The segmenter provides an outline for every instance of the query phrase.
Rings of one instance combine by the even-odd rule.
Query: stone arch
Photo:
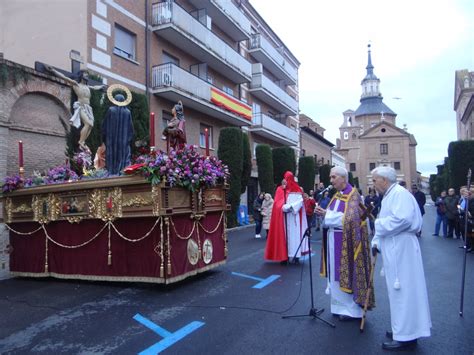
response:
[[[62,99],[52,94],[50,90],[33,91],[31,87],[22,91],[17,91],[13,94],[22,93],[10,108],[10,113],[8,119],[10,126],[8,140],[7,175],[18,173],[18,141],[23,140],[25,176],[31,176],[35,170],[46,171],[52,167],[64,164],[65,160],[66,140],[69,125],[68,121],[71,115],[69,110]]]

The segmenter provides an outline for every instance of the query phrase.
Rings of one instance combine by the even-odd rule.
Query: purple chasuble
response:
[[[343,234],[342,229],[338,230],[334,229],[334,254],[335,269],[334,271],[335,281],[340,281],[340,271],[342,248],[342,240]],[[338,197],[339,191],[331,201],[329,206],[329,210],[334,211],[335,209],[336,201],[339,200],[339,205],[337,209],[337,213],[338,212],[344,213],[346,202]],[[349,184],[347,184],[344,190],[339,192],[347,196],[352,190],[352,186]]]

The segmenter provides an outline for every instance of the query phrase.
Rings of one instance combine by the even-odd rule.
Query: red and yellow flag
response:
[[[219,90],[215,88],[211,87],[211,101],[218,106],[225,108],[227,110],[237,114],[249,120],[253,119],[252,118],[252,108],[248,105]]]

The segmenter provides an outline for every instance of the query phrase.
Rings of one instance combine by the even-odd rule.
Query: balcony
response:
[[[207,14],[211,17],[212,23],[217,25],[221,29],[236,42],[249,39],[250,38],[251,26],[250,22],[240,10],[233,4],[231,0],[189,0],[197,9],[206,9]]]
[[[284,145],[293,146],[298,145],[298,132],[290,128],[270,117],[262,113],[258,113],[253,115],[252,121],[252,125],[249,129],[252,133],[257,134],[268,139],[270,139]]]
[[[262,63],[265,68],[279,79],[284,80],[289,85],[296,85],[298,76],[297,69],[290,64],[276,48],[271,45],[269,41],[260,34],[252,34],[249,43],[249,52],[258,62]]]
[[[203,63],[207,63],[210,67],[229,79],[236,83],[250,82],[252,73],[251,63],[231,47],[177,4],[173,2],[157,3],[152,5],[152,30],[158,35],[197,59]]]
[[[151,92],[155,95],[174,102],[182,101],[185,108],[187,107],[235,126],[249,126],[251,123],[250,119],[246,118],[242,115],[237,113],[240,107],[246,109],[251,116],[251,108],[243,102],[226,94],[206,81],[190,73],[171,63],[166,63],[152,68],[152,88]],[[232,107],[226,109],[226,105],[215,99],[216,93],[222,98],[228,101],[232,101]]]
[[[288,115],[296,115],[298,111],[298,102],[263,74],[261,64],[257,63],[252,65],[253,71],[252,79],[249,92],[271,106],[279,112]]]

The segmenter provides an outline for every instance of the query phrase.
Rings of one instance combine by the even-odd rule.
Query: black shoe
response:
[[[288,265],[288,260],[284,260],[280,262],[280,265],[286,265],[284,266]]]
[[[411,349],[415,348],[417,344],[417,340],[415,339],[416,340],[406,341],[399,341],[393,340],[388,342],[384,342],[381,347],[386,350],[400,350]]]
[[[386,337],[392,340],[393,340],[393,332],[391,331],[386,331]]]
[[[440,235],[435,233],[433,234],[431,235],[433,236],[438,236]]]
[[[299,258],[297,257],[293,259],[293,263],[296,265],[297,265],[301,262],[299,262]]]
[[[320,230],[319,226],[316,230],[316,231],[320,231]]]

